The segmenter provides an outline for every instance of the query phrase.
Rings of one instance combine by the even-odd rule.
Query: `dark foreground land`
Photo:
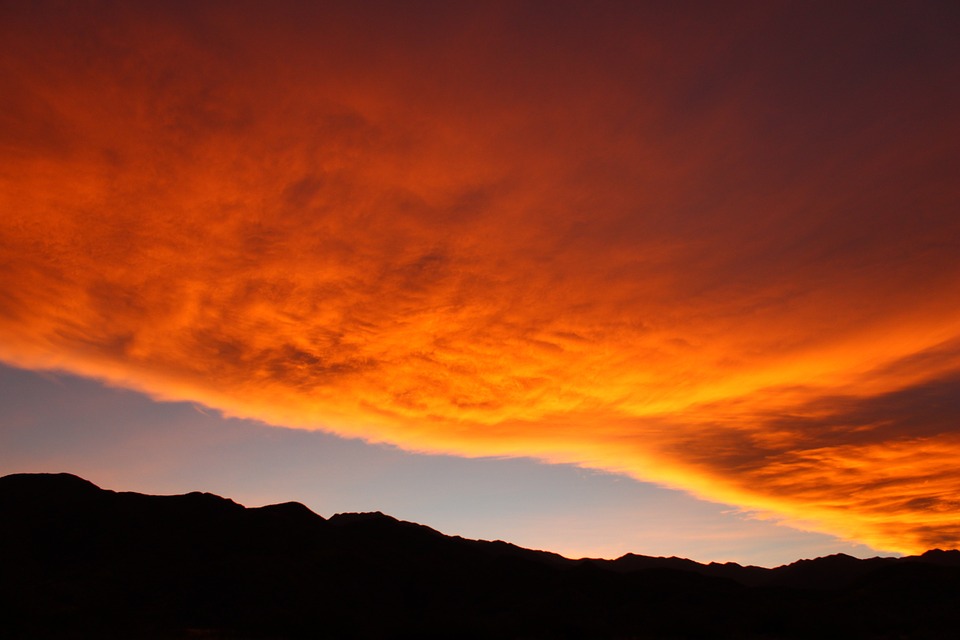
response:
[[[772,569],[628,555],[614,561],[568,559],[499,542],[481,542],[446,536],[428,528],[377,513],[336,515],[326,520],[296,502],[251,509],[203,492],[164,497],[106,491],[73,475],[8,475],[0,479],[0,638],[650,638],[960,638],[960,551],[932,551],[918,557],[859,560],[841,554]]]

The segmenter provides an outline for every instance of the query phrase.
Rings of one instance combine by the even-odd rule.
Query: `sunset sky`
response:
[[[841,551],[861,556],[960,547],[960,10],[955,2],[0,2],[0,472],[70,471],[111,489],[166,493],[205,489],[249,505],[299,499],[320,514],[375,509],[467,537],[497,538],[572,555],[616,556],[628,552],[770,564]]]

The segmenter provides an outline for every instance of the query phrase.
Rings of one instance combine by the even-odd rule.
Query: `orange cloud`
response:
[[[526,455],[620,471],[894,551],[957,545],[956,425],[960,414],[960,223],[955,175],[959,81],[955,38],[934,12],[839,14],[827,22],[812,8],[695,16],[619,6],[542,9],[523,3],[476,9],[323,5],[182,6],[5,8],[0,94],[11,97],[0,122],[0,359],[22,367],[64,369],[171,399],[199,401],[231,415],[462,455]]]

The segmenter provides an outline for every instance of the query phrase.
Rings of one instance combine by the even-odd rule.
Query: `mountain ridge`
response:
[[[211,493],[158,496],[106,490],[72,474],[17,474],[0,477],[0,544],[4,569],[0,576],[0,636],[14,638],[93,637],[188,637],[199,628],[209,637],[240,638],[354,637],[359,638],[430,637],[522,638],[709,637],[938,637],[938,632],[960,623],[960,551],[931,550],[917,557],[857,559],[841,553],[770,568],[626,554],[616,559],[572,559],[547,551],[526,549],[507,542],[464,539],[378,512],[337,514],[325,518],[296,501],[250,508]]]

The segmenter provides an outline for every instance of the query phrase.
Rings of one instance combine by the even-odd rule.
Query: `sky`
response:
[[[499,538],[568,554],[615,556],[628,551],[772,565],[823,553],[909,553],[960,546],[960,78],[960,10],[951,2],[343,2],[2,2],[0,16],[0,471],[72,471],[111,489],[159,492],[214,491],[248,505],[298,499],[320,513],[377,509],[467,537]]]

